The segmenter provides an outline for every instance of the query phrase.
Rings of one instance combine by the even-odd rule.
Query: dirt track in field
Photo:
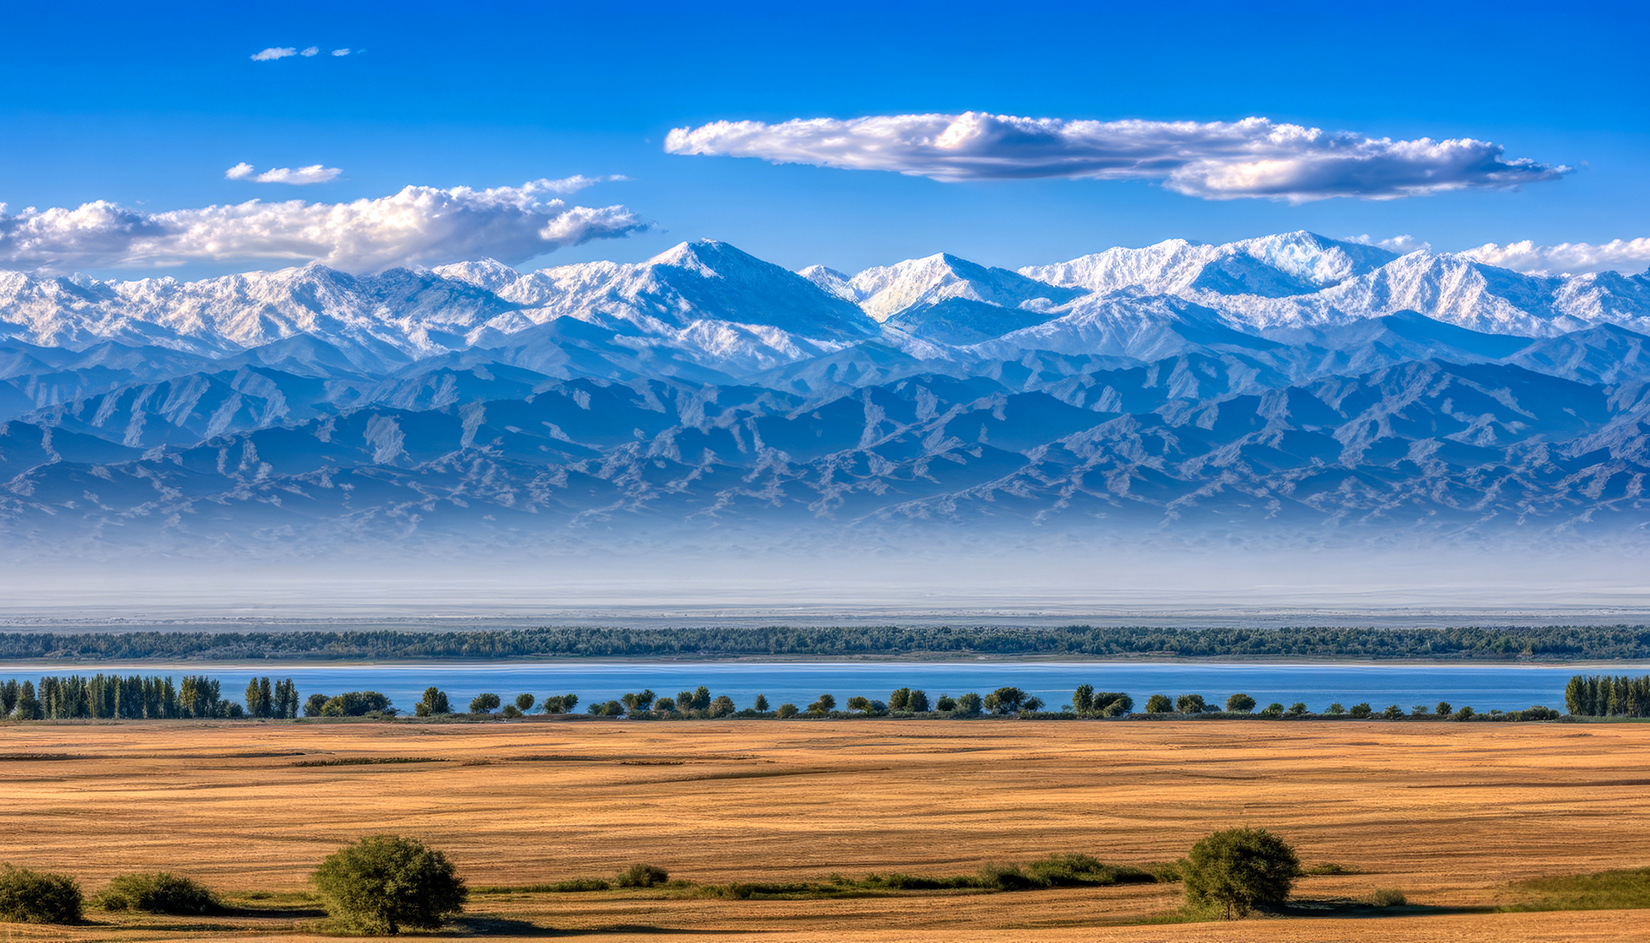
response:
[[[873,872],[966,874],[989,862],[1026,862],[1053,852],[1080,851],[1117,864],[1174,860],[1207,831],[1238,824],[1265,826],[1294,843],[1307,865],[1334,862],[1360,873],[1301,880],[1298,898],[1354,898],[1395,887],[1426,912],[1387,917],[1258,919],[1234,924],[1119,926],[1179,906],[1175,885],[975,895],[788,901],[670,900],[649,892],[477,897],[467,929],[497,938],[595,935],[601,939],[910,940],[1601,940],[1650,938],[1650,913],[1482,914],[1511,879],[1650,865],[1650,725],[1536,725],[1355,722],[1176,721],[1162,722],[883,721],[643,723],[581,719],[489,724],[128,724],[0,726],[0,862],[72,873],[92,892],[116,872],[178,870],[228,892],[305,890],[308,871],[341,843],[377,831],[415,835],[448,852],[473,886],[526,884],[613,873],[641,861],[697,883],[812,880]],[[74,939],[127,939],[281,931],[265,920],[196,926],[141,920],[74,930]],[[403,757],[445,762],[301,767],[302,762]],[[62,939],[62,932],[6,927],[18,939]]]

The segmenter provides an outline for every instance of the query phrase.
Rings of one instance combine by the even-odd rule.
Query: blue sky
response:
[[[652,229],[572,244],[529,260],[522,267],[603,258],[639,260],[687,238],[718,238],[792,268],[819,261],[846,271],[946,250],[989,264],[1017,266],[1176,237],[1212,242],[1302,228],[1333,236],[1410,234],[1447,251],[1517,241],[1602,243],[1650,236],[1650,59],[1641,52],[1648,16],[1637,5],[1593,4],[1580,13],[1549,5],[1248,3],[1114,4],[849,3],[780,9],[776,4],[481,4],[462,4],[26,4],[6,12],[12,41],[0,64],[0,199],[11,213],[109,200],[138,215],[260,200],[335,203],[385,197],[407,187],[515,187],[542,178],[625,176],[562,196],[569,205],[622,206]],[[1250,116],[1376,138],[1474,138],[1565,173],[1510,190],[1476,187],[1398,199],[1206,199],[1174,192],[1155,179],[971,179],[955,183],[891,172],[665,153],[669,130],[741,119],[758,121],[969,112],[1066,120],[1233,122]],[[337,167],[337,178],[308,187],[225,179],[225,170],[240,163],[266,168]],[[292,264],[286,259],[217,258],[194,249],[168,271],[185,275]],[[97,274],[144,274],[148,262],[99,250],[63,262]],[[253,62],[260,49],[313,47],[321,54]],[[412,262],[438,261],[441,249],[424,247]]]

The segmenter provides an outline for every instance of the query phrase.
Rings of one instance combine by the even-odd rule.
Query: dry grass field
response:
[[[1027,862],[1053,852],[1083,852],[1120,865],[1176,859],[1209,830],[1241,824],[1266,827],[1294,843],[1307,865],[1335,863],[1357,873],[1302,878],[1296,896],[1307,901],[1359,898],[1386,887],[1404,891],[1412,906],[1384,915],[1258,918],[1234,923],[1137,925],[1180,906],[1178,885],[813,900],[715,900],[653,890],[478,895],[451,933],[500,939],[587,936],[597,940],[1022,941],[1572,941],[1650,939],[1650,911],[1491,913],[1511,880],[1650,865],[1650,724],[1539,725],[1351,722],[765,721],[646,723],[576,719],[484,724],[150,723],[0,726],[0,862],[74,874],[93,893],[114,873],[166,869],[188,874],[228,894],[303,892],[312,867],[345,841],[385,830],[420,837],[452,856],[472,886],[521,885],[612,874],[637,861],[656,864],[693,883],[802,881],[894,871],[928,875],[970,874],[986,862]],[[111,917],[93,910],[80,929],[0,927],[4,939],[305,939],[315,918],[296,905],[291,913],[205,919]],[[424,757],[432,762],[305,766],[301,762]]]

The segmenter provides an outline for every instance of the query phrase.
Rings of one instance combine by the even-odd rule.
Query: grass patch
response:
[[[1319,863],[1303,869],[1301,873],[1305,875],[1315,876],[1356,875],[1362,873],[1359,869],[1335,863]]]
[[[449,762],[445,759],[426,757],[350,757],[321,760],[307,760],[295,762],[291,766],[300,768],[411,764]]]
[[[1372,907],[1382,908],[1398,907],[1408,905],[1407,896],[1401,891],[1389,888],[1376,890],[1367,900]]]
[[[1511,903],[1500,906],[1498,910],[1513,912],[1570,910],[1590,910],[1650,908],[1650,868],[1615,870],[1582,875],[1559,876],[1520,882],[1508,886],[1507,893],[1518,899]]]

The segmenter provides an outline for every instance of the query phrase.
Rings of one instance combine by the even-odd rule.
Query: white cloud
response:
[[[331,51],[331,55],[334,57],[341,57],[350,55],[352,51],[350,48],[339,48]]]
[[[1424,250],[1430,251],[1432,247],[1430,243],[1409,234],[1397,235],[1386,239],[1376,240],[1367,234],[1349,237],[1345,241],[1380,247],[1396,253],[1403,254]]]
[[[304,185],[328,182],[338,177],[342,173],[341,169],[328,167],[318,164],[297,168],[273,168],[260,174],[253,165],[243,162],[232,167],[225,172],[225,178],[235,180],[248,180],[261,183],[279,183],[297,185]]]
[[[393,195],[344,203],[274,202],[257,201],[151,213],[100,200],[74,208],[25,209],[13,215],[0,203],[0,264],[54,271],[82,268],[159,266],[198,262],[238,262],[261,259],[315,261],[350,271],[374,271],[398,265],[430,265],[489,256],[511,264],[595,239],[619,237],[648,228],[626,206],[572,207],[551,194],[566,194],[609,178],[574,177],[485,190],[410,186]]]
[[[669,131],[664,150],[673,154],[759,157],[773,162],[891,171],[946,181],[1059,177],[1122,180],[1156,180],[1175,192],[1210,199],[1257,197],[1300,202],[1336,197],[1391,199],[1473,187],[1508,188],[1524,183],[1555,179],[1571,169],[1522,159],[1506,160],[1501,145],[1468,139],[1398,141],[1277,123],[1256,116],[1235,122],[1084,121],[1003,116],[971,112],[958,115],[895,115],[851,119],[799,119],[776,124],[725,121]]]
[[[251,56],[252,61],[272,61],[297,55],[298,51],[293,47],[269,47]]]
[[[1502,245],[1490,243],[1457,254],[1487,264],[1531,274],[1579,274],[1616,271],[1638,274],[1650,267],[1650,238],[1641,237],[1629,240],[1617,239],[1604,244],[1568,243],[1546,246],[1525,240]]]
[[[311,46],[302,50],[299,54],[304,57],[313,57],[319,54],[320,50],[319,47]]]

